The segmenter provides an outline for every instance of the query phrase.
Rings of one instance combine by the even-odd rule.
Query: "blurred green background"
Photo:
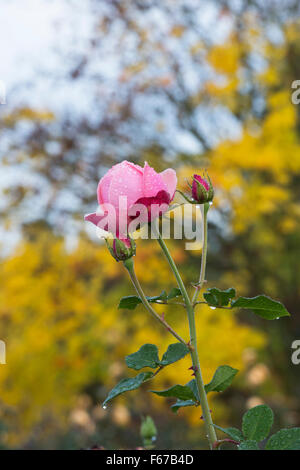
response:
[[[115,262],[96,236],[93,228],[83,221],[83,215],[96,209],[96,183],[111,165],[126,158],[140,164],[145,160],[158,171],[171,167],[176,168],[181,189],[186,190],[186,178],[206,166],[217,190],[209,221],[208,286],[236,287],[240,295],[252,296],[263,293],[283,302],[293,315],[271,323],[248,313],[236,314],[199,307],[197,318],[200,359],[207,382],[219,364],[228,364],[241,370],[233,384],[225,393],[210,398],[215,423],[239,427],[243,411],[257,404],[268,403],[275,412],[275,428],[300,425],[300,366],[291,364],[292,342],[300,337],[299,303],[300,299],[300,184],[300,109],[291,84],[300,78],[300,29],[298,1],[223,1],[89,0],[85,2],[60,1],[58,19],[53,25],[54,46],[42,47],[31,68],[31,49],[14,72],[14,87],[8,87],[6,105],[0,105],[1,204],[0,339],[6,342],[7,365],[0,365],[0,444],[2,448],[76,449],[97,446],[132,449],[140,445],[139,429],[142,416],[150,413],[158,429],[157,448],[205,448],[201,410],[182,409],[176,416],[170,410],[170,402],[148,393],[146,387],[114,400],[105,411],[101,405],[109,389],[128,373],[123,359],[147,341],[158,345],[161,354],[172,340],[147,315],[141,306],[134,311],[117,310],[118,299],[134,292],[121,265]],[[142,240],[137,243],[136,269],[146,292],[152,295],[175,285],[155,242]],[[198,279],[200,252],[183,250],[182,241],[168,242],[187,283]],[[184,384],[190,379],[188,358],[168,367],[155,381],[155,390],[177,382]],[[12,32],[20,40],[6,43],[11,55],[17,55],[23,36],[30,35],[38,45],[40,30],[25,26]],[[181,309],[166,310],[166,318],[183,336],[186,332],[186,317]],[[40,14],[54,2],[35,0]],[[21,16],[26,2],[12,2]],[[33,75],[21,71],[24,60]],[[5,18],[14,25],[18,17],[10,16]]]

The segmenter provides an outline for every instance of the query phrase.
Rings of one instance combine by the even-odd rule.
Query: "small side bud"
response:
[[[210,178],[207,172],[202,178],[200,175],[195,174],[193,178],[192,187],[192,196],[195,202],[199,204],[203,204],[208,203],[212,201],[214,196],[214,189]]]
[[[111,247],[106,239],[106,242],[109,250],[113,257],[118,261],[125,261],[129,259],[136,254],[136,245],[133,239],[129,237],[129,238],[125,239],[121,239],[115,238]]]
[[[147,417],[143,419],[140,430],[140,434],[143,441],[143,444],[146,449],[151,449],[155,446],[153,445],[156,440],[157,434],[157,430],[155,424],[153,420],[150,416],[147,416]]]

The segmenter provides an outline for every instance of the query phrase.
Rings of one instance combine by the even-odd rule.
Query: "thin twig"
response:
[[[148,301],[138,280],[135,271],[133,262],[129,263],[123,262],[130,276],[132,282],[144,306],[151,315],[164,326],[164,328],[168,331],[180,342],[188,346],[187,342],[165,321],[164,317],[160,316],[152,307]]]

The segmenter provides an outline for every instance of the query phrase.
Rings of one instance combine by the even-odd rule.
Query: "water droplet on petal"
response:
[[[216,308],[217,307],[211,306],[210,305],[210,309],[215,310]]]

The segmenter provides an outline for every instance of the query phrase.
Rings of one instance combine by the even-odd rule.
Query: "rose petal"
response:
[[[208,181],[207,181],[199,175],[197,175],[195,174],[193,179],[192,186],[192,198],[200,203],[204,202],[203,201],[203,196],[200,196],[199,193],[199,183],[201,187],[202,185],[202,189],[207,192],[210,188]]]
[[[172,201],[174,197],[176,189],[177,183],[177,178],[175,170],[171,169],[167,169],[160,173],[160,175],[164,182],[167,187],[168,191],[170,195],[170,200]]]
[[[98,185],[97,192],[98,203],[101,204],[109,202],[109,191],[111,180],[112,180],[113,168],[111,168],[100,180]]]
[[[146,197],[155,197],[159,192],[160,191],[164,191],[168,192],[168,191],[167,187],[162,178],[160,174],[156,173],[154,169],[149,166],[147,162],[146,161],[144,166],[143,189],[143,196]]]
[[[98,227],[98,224],[102,221],[100,220],[104,219],[105,215],[97,215],[97,213],[91,213],[84,216],[84,220],[88,221],[92,223]]]
[[[137,212],[136,207],[138,205],[142,205],[146,207],[147,211],[145,215],[145,219],[141,216],[141,222],[147,222],[153,220],[161,215],[168,210],[169,206],[170,198],[168,191],[159,191],[156,196],[152,197],[143,197],[137,200],[134,205],[130,207],[128,213],[129,217],[133,220],[138,216],[140,216]]]
[[[143,195],[142,189],[143,183],[143,174],[140,168],[136,165],[130,163],[130,162],[125,161],[117,165],[112,177],[109,190],[109,202],[118,208],[120,203],[119,197],[123,196],[127,197],[127,207],[129,207],[139,198]]]
[[[139,172],[143,174],[143,169],[140,165],[136,164],[132,163],[134,162],[130,162],[126,160],[123,162],[126,162],[127,165],[130,166],[135,169],[139,171]]]

